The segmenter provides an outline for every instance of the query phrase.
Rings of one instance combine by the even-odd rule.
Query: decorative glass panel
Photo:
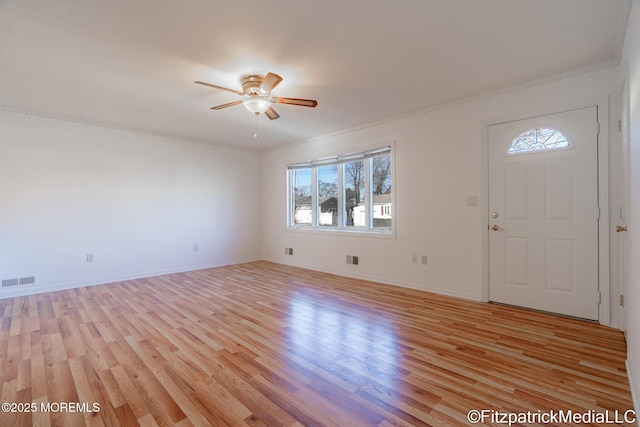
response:
[[[569,147],[569,143],[566,137],[560,132],[554,129],[544,128],[536,128],[523,133],[514,139],[508,149],[508,154],[513,154],[544,150],[551,150]]]

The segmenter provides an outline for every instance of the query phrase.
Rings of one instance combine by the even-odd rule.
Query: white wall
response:
[[[630,96],[630,139],[631,205],[627,224],[631,239],[630,258],[630,280],[628,292],[625,296],[628,355],[627,359],[628,371],[636,410],[640,411],[640,246],[638,242],[640,238],[640,178],[640,6],[636,0],[633,4],[627,28],[622,61],[624,73],[628,69]]]
[[[167,272],[188,270],[261,258],[261,223],[255,220],[261,209],[261,153],[237,150],[139,133],[0,110],[0,279],[37,275],[37,286],[0,289],[0,297],[21,293],[106,282]],[[94,254],[94,263],[86,263],[86,254]],[[195,243],[200,251],[192,251]]]
[[[560,111],[566,107],[591,105],[617,91],[617,68],[613,67],[522,89],[413,116],[318,139],[301,144],[267,152],[263,157],[264,221],[264,258],[278,262],[305,267],[478,300],[487,299],[486,137],[487,124]],[[285,230],[286,216],[285,166],[288,162],[307,160],[329,154],[387,142],[395,140],[396,239],[380,239],[346,235],[326,235]],[[354,266],[345,264],[345,254],[360,255],[360,265]],[[412,254],[427,255],[428,266],[411,263]],[[478,207],[466,206],[467,196],[479,196]],[[284,247],[293,247],[294,256],[284,255]]]

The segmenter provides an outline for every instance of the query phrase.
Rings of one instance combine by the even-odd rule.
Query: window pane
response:
[[[312,225],[312,188],[311,184],[312,174],[312,170],[310,169],[299,169],[291,171],[292,195],[292,221],[293,225]]]
[[[534,151],[560,149],[569,147],[569,143],[566,137],[560,132],[554,129],[546,128],[537,128],[523,133],[514,139],[508,149],[508,154],[515,154]]]
[[[345,212],[345,227],[366,227],[365,216],[365,169],[364,160],[359,161],[350,162],[344,163],[344,174],[345,200],[344,204]]]
[[[371,182],[373,199],[372,210],[373,228],[391,229],[392,223],[392,209],[391,200],[392,182],[391,166],[392,164],[390,155],[372,157],[372,177]]]
[[[330,165],[318,168],[318,225],[323,226],[334,227],[338,225],[338,165]]]

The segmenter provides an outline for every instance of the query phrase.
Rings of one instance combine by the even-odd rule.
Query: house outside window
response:
[[[312,225],[312,213],[311,196],[312,190],[311,186],[312,174],[312,169],[301,169],[295,171],[292,175],[291,191],[293,211],[292,220],[292,224],[297,225]]]
[[[344,232],[373,233],[387,235],[393,235],[394,210],[393,191],[393,153],[391,145],[379,148],[353,153],[349,153],[288,165],[288,228],[296,230],[326,230]]]

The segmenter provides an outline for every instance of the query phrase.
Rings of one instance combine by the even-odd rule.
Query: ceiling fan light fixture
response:
[[[220,110],[241,104],[249,111],[258,117],[260,113],[264,113],[268,119],[273,120],[277,119],[281,116],[273,109],[273,104],[284,104],[288,105],[310,107],[312,108],[317,106],[317,101],[310,99],[279,97],[271,97],[271,91],[283,80],[281,76],[270,72],[266,76],[258,75],[249,75],[242,78],[242,92],[237,90],[224,87],[200,81],[195,81],[195,83],[212,88],[229,92],[245,97],[239,100],[211,107],[212,110]]]
[[[256,114],[264,113],[271,106],[271,102],[267,99],[260,97],[255,96],[253,97],[249,97],[243,100],[242,102],[245,107],[248,110],[253,113]]]

